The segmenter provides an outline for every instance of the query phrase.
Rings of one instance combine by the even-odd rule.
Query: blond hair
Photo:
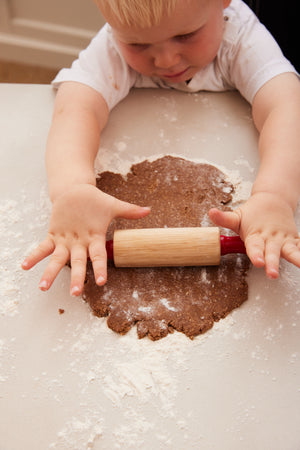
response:
[[[170,15],[174,10],[178,0],[95,0],[96,3],[100,10],[106,18],[109,17],[113,20],[123,25],[136,26],[143,28],[150,27],[159,23],[164,15]]]

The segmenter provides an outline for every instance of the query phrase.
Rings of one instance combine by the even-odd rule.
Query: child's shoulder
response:
[[[237,40],[242,36],[249,33],[253,29],[258,25],[261,25],[258,19],[252,10],[241,0],[232,0],[229,6],[224,11],[224,16],[225,26],[223,40],[231,43]]]
[[[250,7],[242,0],[231,0],[230,5],[224,10],[225,16],[226,16],[237,23],[244,23],[248,21],[249,19],[258,20],[256,16]]]

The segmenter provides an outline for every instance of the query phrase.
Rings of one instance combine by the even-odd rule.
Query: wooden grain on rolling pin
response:
[[[148,267],[171,266],[186,266],[219,265],[221,255],[220,246],[220,230],[216,227],[190,227],[185,228],[165,228],[121,230],[114,231],[114,262],[116,267]]]

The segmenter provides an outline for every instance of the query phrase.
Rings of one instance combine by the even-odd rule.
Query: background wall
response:
[[[68,65],[76,58],[80,50],[86,47],[91,39],[104,23],[103,18],[92,0],[0,0],[0,59],[48,67],[57,68]]]

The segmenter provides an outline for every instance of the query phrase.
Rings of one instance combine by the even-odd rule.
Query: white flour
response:
[[[0,260],[0,269],[1,273],[0,284],[0,315],[13,316],[19,313],[19,305],[24,299],[24,290],[25,284],[24,273],[21,267],[21,263],[27,254],[38,244],[37,237],[39,231],[44,228],[48,222],[50,214],[50,203],[47,193],[46,186],[41,187],[39,202],[36,204],[28,202],[25,191],[20,192],[20,200],[10,199],[0,200],[0,212],[1,216],[0,225],[0,237],[1,241]]]

